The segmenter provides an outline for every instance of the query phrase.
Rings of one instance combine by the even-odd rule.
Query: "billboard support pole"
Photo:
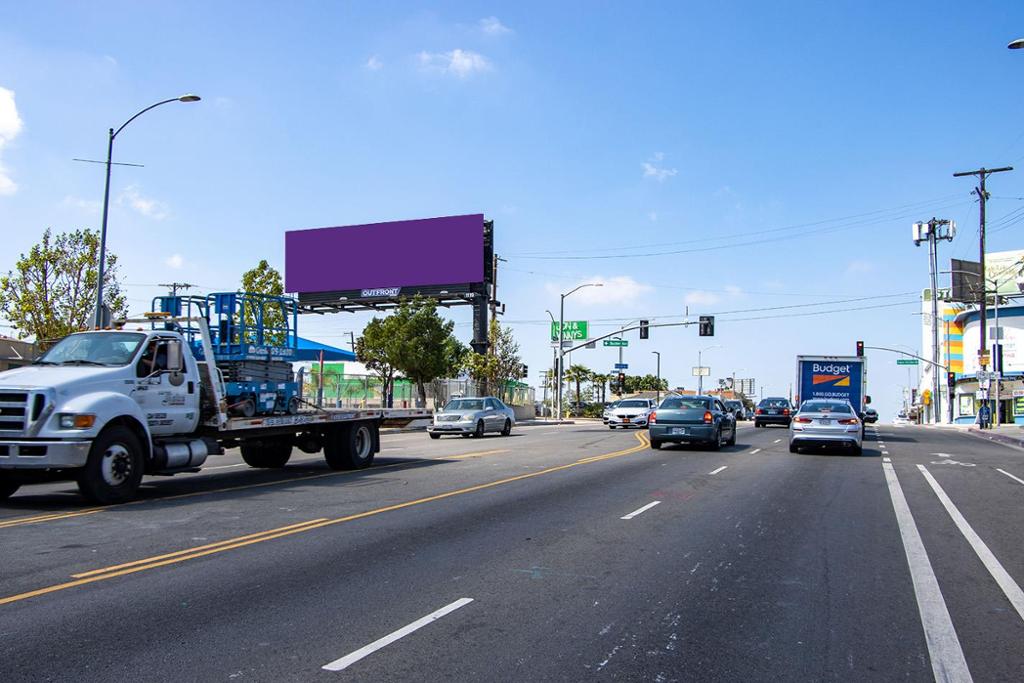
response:
[[[473,341],[470,343],[474,351],[479,354],[486,354],[489,346],[488,337],[488,305],[487,298],[479,294],[474,298],[473,309]]]

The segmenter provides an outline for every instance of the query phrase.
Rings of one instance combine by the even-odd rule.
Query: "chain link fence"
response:
[[[495,395],[510,406],[534,406],[535,393],[533,388],[521,383],[510,382],[489,393],[475,380],[461,379],[448,379],[436,380],[426,385],[426,404],[421,406],[416,383],[403,378],[395,378],[392,390],[392,408],[415,408],[440,409],[450,398]],[[302,385],[302,398],[309,404],[318,405],[322,382],[322,408],[351,408],[370,409],[387,407],[381,379],[373,375],[352,375],[325,369],[322,379],[315,365],[304,377]]]

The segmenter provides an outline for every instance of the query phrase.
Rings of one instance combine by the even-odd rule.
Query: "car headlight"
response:
[[[89,429],[95,424],[96,414],[81,413],[83,414],[59,414],[59,421],[60,427],[64,429]]]

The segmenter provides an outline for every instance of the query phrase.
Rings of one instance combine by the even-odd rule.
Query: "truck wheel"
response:
[[[361,469],[367,467],[372,463],[374,456],[374,441],[372,429],[368,423],[356,423],[351,425],[340,425],[328,433],[324,446],[324,455],[329,468],[337,470],[348,470]]]
[[[254,468],[279,468],[284,467],[290,458],[293,447],[293,442],[291,438],[283,438],[256,440],[249,442],[242,442],[240,446],[241,456],[245,463]]]
[[[83,496],[93,503],[102,504],[114,504],[128,501],[134,498],[142,479],[144,466],[143,447],[135,433],[125,426],[115,425],[103,430],[93,442],[86,464],[77,477],[78,487]]]
[[[5,500],[15,493],[20,487],[20,483],[13,480],[2,474],[0,474],[0,500]]]

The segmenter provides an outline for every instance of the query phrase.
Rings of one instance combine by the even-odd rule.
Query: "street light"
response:
[[[656,389],[656,402],[660,404],[660,356],[660,352],[656,351],[650,351],[657,356],[657,365],[656,376],[657,380]]]
[[[560,315],[558,331],[558,357],[557,378],[558,382],[557,391],[557,405],[558,415],[557,419],[560,421],[563,417],[562,408],[562,380],[564,360],[564,355],[562,343],[564,332],[564,299],[580,289],[587,287],[601,287],[604,283],[586,283],[578,286],[566,293],[560,295]]]
[[[158,106],[173,102],[183,102],[188,103],[200,101],[200,97],[193,94],[186,94],[181,96],[164,100],[151,105],[141,110],[122,124],[116,131],[112,128],[108,130],[108,152],[106,164],[106,174],[101,229],[101,237],[99,257],[96,304],[94,324],[97,329],[102,326],[102,310],[105,258],[105,248],[108,214],[113,142],[117,135],[130,123],[144,113]]]
[[[720,345],[712,345],[698,351],[698,372],[700,373],[698,376],[698,395],[703,395],[703,377],[702,354],[708,350],[724,348]]]

